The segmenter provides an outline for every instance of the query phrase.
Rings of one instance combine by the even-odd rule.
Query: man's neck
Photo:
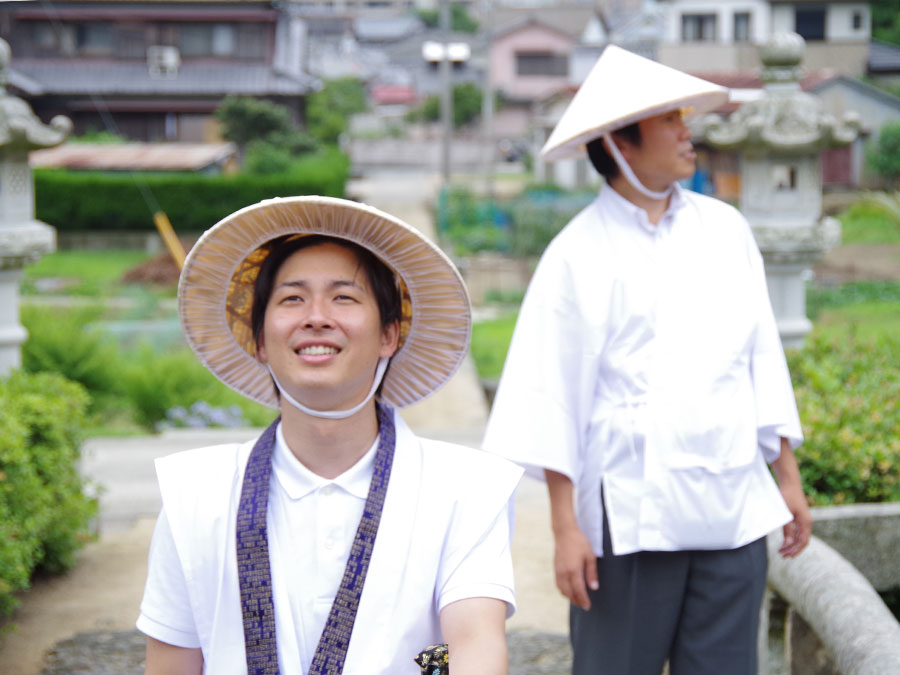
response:
[[[652,198],[635,189],[621,174],[609,181],[610,187],[627,200],[644,210],[647,214],[649,222],[654,225],[658,224],[669,205],[671,194],[667,194],[664,198],[660,199]]]
[[[324,419],[311,416],[282,401],[282,432],[286,443],[292,454],[312,472],[325,478],[332,479],[345,472],[361,459],[373,444],[378,434],[378,424],[374,400],[352,416],[342,419]]]

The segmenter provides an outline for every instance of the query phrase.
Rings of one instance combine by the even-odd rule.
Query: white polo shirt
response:
[[[749,543],[791,519],[765,462],[777,459],[781,435],[797,446],[803,438],[791,384],[767,292],[763,264],[748,224],[738,211],[723,202],[676,188],[661,222],[651,225],[645,212],[605,185],[595,201],[578,214],[545,250],[524,300],[488,425],[484,447],[522,464],[539,479],[546,468],[569,476],[577,488],[576,509],[579,524],[598,555],[602,555],[602,515],[606,508],[614,554],[625,554],[637,551],[730,548]]]
[[[498,464],[486,453],[430,441],[418,441],[398,418],[398,439],[386,503],[345,666],[344,673],[419,672],[412,658],[427,645],[440,641],[439,612],[448,603],[469,597],[494,597],[514,606],[509,546],[512,492],[521,472],[509,464]],[[307,672],[344,570],[369,488],[377,443],[352,468],[331,481],[310,472],[290,453],[279,430],[274,453],[268,516],[269,540],[280,671]],[[199,521],[184,512],[184,504],[197,504],[197,499],[177,500],[170,489],[171,470],[203,470],[215,456],[235,455],[235,446],[194,451],[192,457],[159,461],[164,504],[151,547],[150,570],[137,628],[158,640],[179,646],[204,648],[205,666],[210,673],[245,672],[239,589],[232,565],[234,558],[233,516],[224,528],[218,517],[210,535],[196,531]],[[472,472],[499,485],[502,496],[487,495],[462,479]],[[228,492],[233,498],[227,512],[234,512],[241,487],[237,476],[231,476]],[[252,443],[239,450],[241,472]],[[172,508],[178,510],[179,525],[170,525]],[[219,549],[217,555],[207,556],[198,546]],[[188,486],[180,480],[179,492]]]

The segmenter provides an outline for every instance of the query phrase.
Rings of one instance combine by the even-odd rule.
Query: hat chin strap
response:
[[[660,200],[667,198],[674,188],[674,184],[669,186],[665,191],[655,191],[651,190],[642,184],[635,174],[615,143],[610,133],[604,133],[602,136],[606,142],[607,148],[612,156],[621,172],[630,185],[644,195],[652,199]]]
[[[390,361],[390,357],[380,357],[372,385],[366,397],[357,405],[350,409],[341,411],[325,411],[315,410],[305,406],[295,399],[282,387],[268,363],[266,366],[282,397],[299,410],[311,416],[327,419],[344,419],[357,413],[373,398],[383,378]]]

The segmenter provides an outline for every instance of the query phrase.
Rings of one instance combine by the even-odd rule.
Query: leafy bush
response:
[[[567,193],[554,188],[534,186],[513,199],[498,205],[476,196],[466,188],[456,187],[447,191],[438,204],[440,233],[451,242],[457,255],[464,255],[483,250],[499,251],[522,257],[539,256],[557,233],[596,196],[594,192]]]
[[[806,440],[796,453],[808,496],[817,504],[900,501],[900,474],[896,471],[900,461],[900,379],[895,366],[900,360],[900,336],[887,336],[865,341],[850,337],[828,338],[813,332],[804,349],[789,353],[788,358]]]
[[[482,251],[506,251],[509,247],[509,231],[503,224],[503,217],[490,202],[476,197],[470,190],[460,187],[452,187],[440,196],[438,204],[438,228],[442,237],[450,242],[455,254],[462,256]]]
[[[846,244],[881,243],[900,243],[900,193],[873,193],[866,193],[862,199],[845,210],[838,217],[842,226],[842,242]]]
[[[0,381],[0,616],[10,614],[16,603],[13,593],[27,588],[34,570],[39,568],[55,574],[73,566],[75,553],[89,538],[89,523],[96,513],[96,501],[85,496],[83,482],[77,470],[80,441],[84,426],[88,396],[83,387],[60,376],[46,373],[36,375],[16,372],[7,381]]]
[[[243,397],[222,384],[198,362],[188,348],[164,353],[146,343],[135,350],[123,351],[117,342],[97,328],[87,327],[98,318],[96,309],[62,311],[26,306],[22,310],[22,320],[30,335],[23,346],[23,365],[26,371],[60,373],[84,386],[91,395],[89,423],[107,427],[112,421],[125,419],[152,430],[168,419],[171,409],[181,407],[186,409],[201,401],[230,411],[229,421],[233,423],[233,405],[240,408],[243,424],[251,426],[266,426],[275,415],[272,411]],[[216,425],[217,414],[209,419]]]
[[[876,141],[867,149],[867,159],[869,167],[887,180],[889,185],[897,185],[900,180],[900,122],[888,122],[881,127]]]
[[[154,230],[152,212],[144,198],[142,187],[149,189],[178,232],[202,232],[234,211],[267,198],[310,194],[343,197],[349,169],[349,158],[334,149],[326,149],[319,153],[305,155],[296,160],[288,173],[259,176],[252,175],[212,176],[193,174],[163,174],[142,176],[140,185],[129,175],[53,170],[38,170],[34,171],[36,202],[36,217],[61,230],[75,231],[98,230]]]
[[[25,305],[21,310],[21,321],[30,335],[22,347],[23,369],[29,372],[54,372],[83,385],[87,390],[104,394],[115,393],[119,370],[119,356],[116,345],[98,330],[85,327],[98,318],[102,310],[88,307],[61,312],[55,309]]]

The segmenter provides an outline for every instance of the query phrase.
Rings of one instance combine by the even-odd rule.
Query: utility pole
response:
[[[485,0],[484,11],[484,28],[488,38],[486,48],[486,52],[482,106],[482,122],[483,144],[482,150],[484,159],[485,187],[488,198],[493,203],[494,193],[494,169],[495,149],[493,139],[494,97],[494,86],[491,69],[491,49],[493,41],[493,31],[492,0]]]
[[[451,65],[449,52],[450,42],[450,0],[439,0],[439,26],[443,42],[443,52],[440,64],[441,94],[441,119],[442,137],[441,154],[442,188],[446,189],[449,185],[451,168],[450,157],[450,147],[452,136],[452,89],[450,77],[450,69]]]

